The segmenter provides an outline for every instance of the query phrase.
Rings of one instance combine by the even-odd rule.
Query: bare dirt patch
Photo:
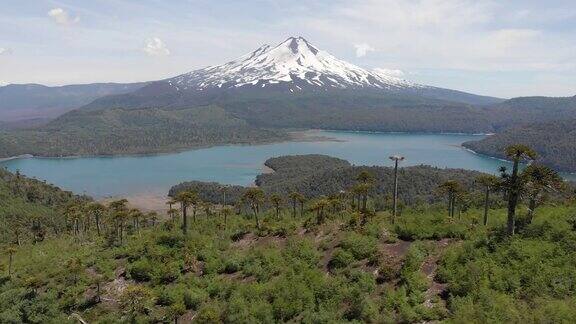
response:
[[[397,242],[384,244],[382,246],[382,251],[387,255],[390,257],[397,259],[403,259],[407,253],[412,243],[412,242],[408,241],[398,240]]]
[[[434,306],[433,299],[439,299],[445,306],[445,302],[442,298],[446,292],[447,284],[438,282],[436,280],[436,274],[438,267],[438,262],[443,252],[449,245],[454,243],[454,241],[450,239],[441,239],[443,240],[433,242],[434,250],[426,259],[421,266],[421,270],[426,276],[431,283],[429,288],[425,293],[425,297],[424,306],[430,308]]]
[[[168,205],[166,204],[169,198],[161,194],[157,193],[140,193],[125,197],[112,197],[106,198],[101,200],[102,203],[108,203],[114,200],[124,198],[128,200],[128,206],[131,208],[136,208],[141,210],[145,212],[156,212],[162,217],[167,217]]]

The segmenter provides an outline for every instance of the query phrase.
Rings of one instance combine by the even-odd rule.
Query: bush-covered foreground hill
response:
[[[0,321],[17,323],[76,322],[79,317],[89,322],[153,322],[244,323],[292,322],[319,323],[349,321],[380,322],[417,322],[432,320],[479,323],[569,321],[574,318],[576,266],[574,216],[574,206],[542,207],[534,223],[510,240],[498,234],[504,223],[504,210],[493,210],[489,228],[478,225],[480,211],[473,208],[457,219],[448,219],[442,209],[405,210],[396,225],[389,224],[387,213],[376,213],[364,223],[353,213],[345,211],[329,214],[324,224],[317,224],[310,213],[295,219],[284,210],[278,220],[273,213],[265,213],[261,229],[256,229],[248,215],[230,215],[226,224],[220,214],[200,215],[185,237],[172,222],[140,229],[129,228],[125,243],[111,245],[92,234],[80,236],[68,235],[18,247],[13,253],[12,277],[3,276],[0,286]],[[0,256],[4,268],[8,267],[9,254],[4,251]]]
[[[435,320],[457,323],[511,323],[571,322],[576,316],[576,205],[573,198],[559,199],[539,204],[530,220],[525,204],[519,205],[516,235],[505,236],[506,212],[499,194],[490,206],[488,225],[482,225],[483,209],[475,202],[465,206],[461,195],[457,201],[459,213],[449,216],[444,203],[406,205],[393,222],[389,207],[381,208],[380,196],[368,193],[366,209],[357,212],[359,201],[336,197],[305,200],[301,212],[294,213],[285,195],[266,195],[261,199],[278,201],[278,206],[259,204],[255,209],[214,206],[182,195],[177,200],[194,202],[188,205],[188,224],[183,232],[182,212],[173,209],[171,218],[159,222],[160,215],[146,214],[127,208],[122,200],[102,206],[86,200],[73,199],[63,208],[48,207],[59,222],[40,239],[33,235],[4,241],[0,253],[0,323],[75,323],[81,321],[93,323],[270,323],[279,322],[334,323],[340,322],[415,323]],[[29,201],[9,193],[10,200],[3,200],[3,210],[19,204],[25,209],[64,194],[55,188],[52,195],[45,194],[40,201]],[[354,174],[357,183],[367,183],[365,173]],[[38,219],[37,228],[48,228],[49,219]],[[0,180],[2,186],[13,177],[6,173]],[[20,178],[16,183],[40,183]]]

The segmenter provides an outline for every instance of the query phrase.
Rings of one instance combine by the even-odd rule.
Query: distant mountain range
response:
[[[109,95],[128,93],[137,90],[147,83],[118,84],[116,83],[96,83],[94,84],[72,85],[52,87],[36,84],[12,84],[0,87],[0,121],[15,121],[27,119],[37,119],[54,118],[66,112],[80,107],[89,103],[98,98]]]
[[[0,129],[22,128],[27,125],[36,125],[35,129],[6,131],[0,137],[0,156],[6,156],[23,153],[54,156],[84,154],[148,153],[225,143],[250,143],[287,139],[284,129],[312,128],[368,131],[498,133],[522,125],[560,120],[576,120],[576,97],[557,98],[527,97],[507,100],[417,84],[403,79],[364,69],[339,59],[319,49],[301,37],[292,37],[275,46],[263,45],[254,51],[227,63],[197,70],[164,80],[133,84],[100,84],[47,87],[36,85],[11,85],[0,88]],[[29,122],[5,123],[6,120],[36,118]],[[44,117],[54,118],[62,112],[66,112],[46,124]]]

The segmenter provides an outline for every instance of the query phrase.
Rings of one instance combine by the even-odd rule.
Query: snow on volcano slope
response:
[[[263,88],[274,85],[282,85],[292,92],[302,90],[302,88],[318,88],[353,89],[368,88],[394,90],[423,87],[402,79],[370,71],[338,59],[326,52],[319,50],[303,38],[291,37],[275,47],[264,45],[252,52],[225,64],[201,69],[172,78],[165,81],[177,90],[198,91],[210,89],[229,89],[250,86]]]

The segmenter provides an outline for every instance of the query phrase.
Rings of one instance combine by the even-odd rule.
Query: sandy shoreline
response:
[[[169,208],[167,204],[169,197],[158,193],[138,193],[127,196],[109,197],[101,199],[99,201],[106,204],[114,200],[121,199],[128,199],[128,206],[131,208],[136,208],[141,210],[144,212],[156,212],[162,216],[166,216],[168,209]]]

